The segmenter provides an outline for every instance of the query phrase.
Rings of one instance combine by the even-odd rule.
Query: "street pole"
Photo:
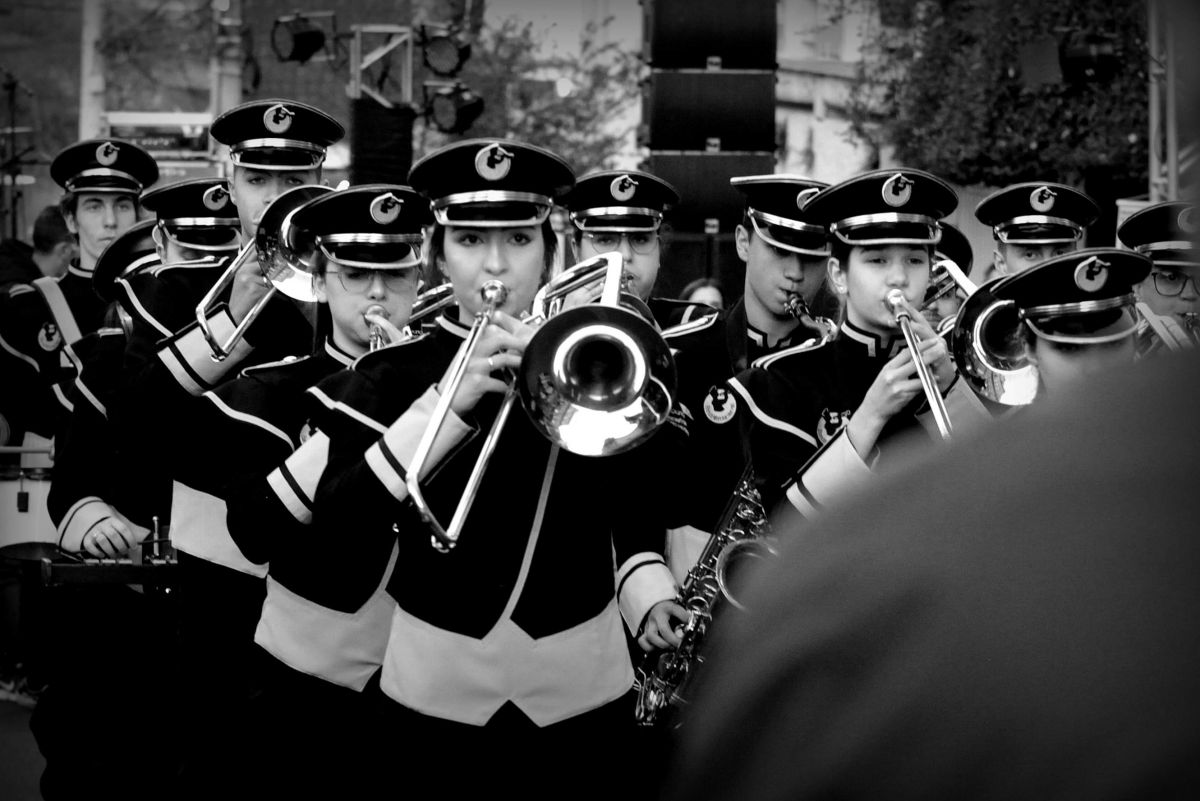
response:
[[[105,109],[105,80],[103,59],[99,51],[103,22],[103,0],[82,0],[80,105],[79,110],[79,140],[101,136],[102,120]]]

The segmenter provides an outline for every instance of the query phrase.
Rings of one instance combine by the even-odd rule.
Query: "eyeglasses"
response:
[[[1198,284],[1195,276],[1189,276],[1179,271],[1154,271],[1153,276],[1154,286],[1158,293],[1165,297],[1174,297],[1182,294],[1188,282],[1192,283],[1193,293],[1200,294],[1200,284]]]
[[[399,291],[410,285],[415,285],[415,279],[410,270],[378,270],[343,267],[339,269],[327,269],[325,273],[336,273],[344,290],[351,293],[361,294],[367,292],[371,287],[376,276],[380,277],[384,286],[390,291]]]
[[[627,241],[634,253],[644,255],[653,251],[658,246],[658,235],[654,232],[631,232],[627,233],[607,232],[585,232],[584,236],[588,238],[599,252],[609,252],[619,250],[623,239]]]

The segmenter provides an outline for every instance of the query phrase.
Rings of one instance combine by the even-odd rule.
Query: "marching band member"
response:
[[[1031,269],[997,283],[993,291],[998,301],[1010,301],[1015,305],[1021,322],[1018,334],[1023,339],[1027,356],[1038,372],[1038,396],[1056,393],[1088,376],[1133,362],[1135,353],[1134,337],[1138,328],[1138,318],[1134,308],[1136,287],[1145,281],[1152,268],[1150,259],[1140,254],[1118,249],[1093,248],[1055,257]]]
[[[845,318],[833,340],[815,340],[761,359],[728,384],[735,411],[722,425],[738,424],[749,440],[754,471],[761,484],[768,509],[783,494],[798,513],[809,517],[834,495],[862,483],[890,439],[920,426],[926,414],[919,414],[925,404],[912,355],[907,349],[887,296],[899,289],[922,349],[920,356],[929,367],[943,396],[959,385],[945,343],[915,308],[925,296],[933,251],[939,237],[939,220],[953,210],[958,200],[952,188],[935,176],[918,170],[892,169],[868,172],[821,191],[806,203],[804,213],[827,224],[831,234],[828,279],[845,301]],[[962,400],[973,407],[973,396]]]
[[[268,772],[274,793],[312,795],[352,793],[375,786],[367,772],[370,722],[361,691],[381,664],[394,604],[382,587],[388,574],[377,577],[366,601],[355,608],[338,608],[327,587],[338,585],[337,571],[330,571],[329,551],[294,547],[296,532],[311,521],[312,496],[327,454],[328,438],[308,427],[302,395],[309,387],[367,353],[375,329],[383,326],[398,336],[407,323],[416,295],[422,256],[423,226],[430,222],[428,201],[407,187],[377,183],[322,195],[295,210],[292,223],[313,239],[312,257],[318,293],[330,311],[331,331],[318,350],[307,357],[253,367],[203,397],[209,402],[195,423],[199,439],[215,444],[227,465],[210,465],[227,489],[212,488],[228,500],[228,531],[241,551],[254,563],[270,562],[265,597],[252,639],[270,654],[255,718],[267,732]],[[272,769],[300,759],[307,767],[303,773]]]
[[[564,201],[574,227],[574,247],[581,260],[606,252],[620,252],[629,282],[627,290],[647,303],[661,328],[686,322],[701,314],[712,314],[711,310],[700,304],[651,296],[661,267],[663,244],[661,232],[664,211],[679,202],[679,195],[669,183],[648,172],[611,170],[592,173],[580,179]],[[599,288],[594,288],[591,294],[599,296]]]
[[[59,205],[69,229],[78,236],[79,259],[62,277],[45,276],[28,285],[13,285],[0,305],[0,345],[10,366],[3,369],[12,385],[25,387],[27,401],[16,406],[26,411],[14,426],[48,439],[57,434],[72,407],[67,396],[74,373],[62,347],[101,327],[106,306],[91,287],[92,270],[105,247],[137,221],[139,194],[158,179],[158,168],[153,158],[139,146],[117,139],[84,140],[66,148],[51,163],[51,176],[65,191]]]
[[[1137,287],[1138,311],[1145,320],[1143,327],[1156,329],[1165,325],[1167,336],[1172,336],[1172,329],[1177,327],[1182,329],[1173,341],[1195,344],[1197,336],[1197,320],[1200,313],[1200,288],[1197,283],[1200,272],[1200,258],[1196,254],[1196,212],[1193,204],[1176,201],[1168,201],[1145,208],[1133,214],[1118,227],[1117,238],[1125,246],[1150,258],[1152,262],[1151,274]],[[1150,341],[1166,341],[1158,336],[1153,336]]]
[[[681,582],[704,548],[740,478],[746,458],[736,430],[725,425],[737,408],[737,400],[729,394],[725,383],[758,358],[827,334],[811,310],[823,305],[826,261],[829,253],[825,227],[803,208],[805,202],[827,185],[802,177],[783,174],[737,177],[730,181],[746,198],[747,208],[735,235],[736,250],[746,266],[744,295],[728,312],[706,316],[664,333],[676,354],[680,402],[686,424],[686,457],[679,459],[668,522],[668,560],[675,577]]]
[[[984,280],[1000,275],[1011,275],[1028,269],[1046,259],[1082,248],[1085,231],[1100,216],[1100,208],[1094,200],[1079,190],[1062,184],[1031,182],[1011,185],[991,194],[978,204],[974,214],[980,222],[991,228],[996,242],[990,274]]]
[[[216,360],[194,314],[200,296],[227,271],[228,259],[216,266],[165,268],[142,280],[130,279],[131,292],[148,314],[135,329],[126,353],[124,391],[118,402],[119,430],[137,452],[173,481],[170,529],[178,560],[179,626],[189,710],[188,740],[184,745],[184,789],[198,796],[213,795],[221,784],[206,782],[230,772],[219,767],[236,758],[220,744],[236,726],[235,720],[258,689],[260,657],[252,639],[265,591],[266,566],[246,559],[228,533],[224,500],[213,485],[213,472],[230,469],[210,443],[196,443],[190,427],[178,425],[204,406],[202,394],[236,375],[237,369],[311,352],[313,331],[307,315],[285,298],[273,298],[224,360]],[[281,99],[245,103],[220,115],[210,128],[213,138],[229,147],[233,171],[228,191],[237,208],[244,244],[254,242],[261,215],[277,196],[288,189],[317,182],[327,146],[341,137],[344,129],[330,116],[310,106]],[[268,282],[254,254],[243,260],[226,297],[205,315],[216,339],[225,342],[248,311],[268,293]],[[193,321],[163,338],[161,327],[172,313]]]
[[[158,520],[166,524],[170,503],[170,486],[159,470],[149,470],[109,422],[109,410],[115,406],[129,337],[123,327],[110,326],[99,329],[66,350],[77,371],[73,393],[75,411],[56,453],[56,479],[48,500],[50,515],[59,527],[60,546],[71,551],[84,550],[94,556],[115,556],[125,552],[146,537]],[[223,179],[203,178],[158,187],[142,196],[142,204],[156,218],[137,224],[106,249],[93,270],[93,289],[106,304],[116,301],[119,286],[128,289],[130,282],[152,281],[165,268],[210,267],[218,256],[237,249],[238,220]],[[120,319],[124,327],[133,316],[127,312]]]
[[[450,277],[458,304],[431,335],[369,354],[312,390],[317,427],[330,438],[328,465],[318,486],[311,527],[318,541],[296,547],[338,546],[354,556],[338,562],[338,573],[379,577],[393,548],[399,551],[388,590],[397,604],[376,692],[388,725],[388,750],[405,755],[404,776],[418,786],[433,782],[449,795],[511,787],[537,798],[577,786],[581,755],[601,770],[587,776],[588,792],[616,789],[632,727],[632,670],[620,618],[643,639],[674,639],[671,622],[687,615],[671,601],[675,588],[661,556],[662,530],[636,517],[651,483],[637,459],[580,457],[560,449],[538,433],[521,411],[508,417],[456,548],[439,553],[408,498],[405,475],[453,358],[481,306],[480,289],[489,279],[502,281],[509,293],[484,332],[434,449],[425,493],[442,520],[456,504],[508,385],[500,376],[517,368],[534,329],[520,320],[553,263],[555,240],[547,218],[553,203],[574,183],[570,167],[552,152],[505,140],[468,140],[446,146],[414,164],[409,183],[431,199],[436,221],[431,237],[430,263]],[[366,599],[359,589],[339,602],[352,607]],[[336,525],[348,515],[356,525]]]
[[[949,325],[961,306],[964,296],[956,282],[948,280],[942,284],[931,282],[921,309],[930,324],[940,329],[943,324]],[[973,252],[969,241],[956,227],[942,220],[941,224],[941,238],[935,248],[934,257],[935,266],[942,261],[950,261],[959,267],[965,276],[970,277],[973,260]]]

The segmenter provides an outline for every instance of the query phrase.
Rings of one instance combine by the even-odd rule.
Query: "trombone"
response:
[[[534,426],[557,446],[576,454],[598,456],[620,453],[641,443],[667,419],[675,394],[675,367],[670,351],[656,327],[643,317],[639,306],[622,293],[623,258],[612,251],[589,259],[560,274],[537,293],[532,320],[546,320],[525,349],[520,368],[502,402],[448,526],[442,527],[424,496],[420,480],[431,450],[484,331],[507,298],[508,290],[500,281],[489,281],[480,289],[483,304],[450,367],[449,376],[407,471],[406,486],[414,505],[432,531],[432,544],[445,553],[455,546],[512,407],[519,398]],[[604,289],[599,302],[563,311],[562,302],[568,294],[602,279]]]
[[[418,327],[428,318],[435,315],[454,303],[452,284],[446,283],[422,292],[415,300],[406,327],[405,336],[396,342],[407,341],[421,335],[413,330]],[[368,350],[372,352],[393,343],[389,334],[381,325],[369,325]],[[386,317],[386,310],[380,305],[376,304],[371,306],[364,312],[364,316],[372,314]]]
[[[887,301],[894,313],[915,365],[917,374],[939,432],[943,439],[950,439],[951,423],[940,391],[929,367],[922,358],[919,342],[912,328],[910,314],[906,307],[903,292],[898,289],[894,289],[887,294]]]
[[[317,301],[311,268],[300,256],[299,233],[290,224],[292,214],[309,200],[334,190],[326,186],[304,185],[280,194],[263,212],[253,241],[242,248],[225,271],[204,296],[196,308],[196,318],[200,329],[211,350],[215,361],[223,361],[228,358],[251,324],[257,319],[277,291],[296,300],[310,303]],[[232,285],[237,272],[252,256],[256,256],[264,275],[273,286],[249,311],[224,342],[219,342],[208,320],[218,304],[218,300]]]
[[[1019,332],[1022,324],[1015,303],[997,298],[994,293],[999,284],[1010,276],[999,276],[984,284],[968,297],[956,316],[951,339],[951,350],[959,373],[980,398],[1005,406],[1021,406],[1031,404],[1037,392],[1038,377],[1036,370],[1029,361]]]

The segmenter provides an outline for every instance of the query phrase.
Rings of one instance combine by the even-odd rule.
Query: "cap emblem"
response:
[[[294,117],[294,112],[281,104],[275,104],[270,107],[264,112],[263,119],[263,124],[269,132],[276,134],[281,134],[287,131],[291,127]]]
[[[96,159],[99,164],[106,167],[110,166],[117,161],[119,149],[117,145],[111,142],[105,142],[97,147],[95,154]]]
[[[623,175],[614,179],[610,185],[610,192],[614,200],[623,202],[628,201],[634,196],[638,182],[628,175]]]
[[[503,179],[510,171],[514,155],[496,142],[481,149],[477,154],[474,161],[475,169],[479,176],[489,181],[497,181]]]
[[[886,180],[882,188],[882,198],[889,206],[896,207],[904,206],[911,199],[913,181],[901,173],[897,173]]]
[[[738,406],[736,396],[725,387],[711,386],[702,404],[706,417],[713,423],[722,424],[726,423],[736,415]]]
[[[1045,186],[1041,186],[1034,190],[1030,195],[1029,202],[1032,209],[1040,213],[1045,213],[1050,211],[1054,206],[1056,201],[1057,193]]]
[[[796,205],[797,209],[802,210],[809,199],[820,192],[819,188],[812,187],[799,191],[796,197]]]
[[[223,185],[215,185],[208,188],[202,195],[202,203],[208,209],[215,212],[220,210],[228,205],[229,197],[229,193]]]
[[[1097,257],[1093,256],[1080,263],[1074,271],[1074,279],[1076,284],[1081,290],[1092,293],[1097,292],[1105,286],[1111,265]]]
[[[1180,211],[1177,220],[1178,226],[1182,232],[1192,234],[1196,232],[1197,228],[1194,214],[1195,210],[1193,206],[1188,206]]]
[[[381,225],[386,225],[392,223],[399,217],[403,201],[390,192],[388,192],[374,198],[371,202],[369,207],[372,220]]]

